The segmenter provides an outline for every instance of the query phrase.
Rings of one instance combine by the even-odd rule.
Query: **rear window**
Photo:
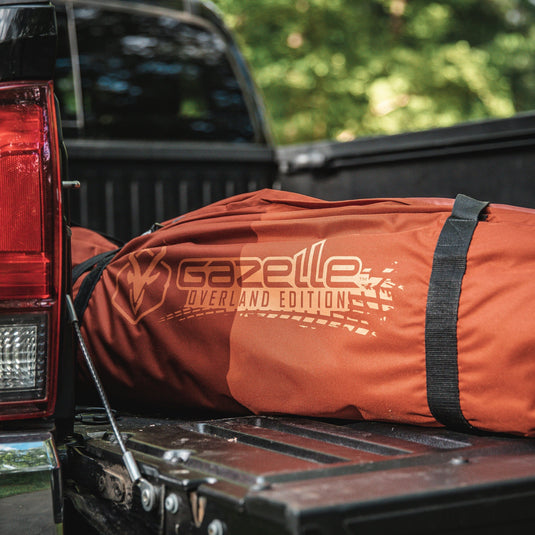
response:
[[[67,10],[58,7],[59,45],[56,72],[56,91],[60,99],[66,135],[76,132],[86,137],[98,139],[209,140],[239,142],[250,142],[254,140],[254,132],[243,94],[230,61],[226,43],[212,26],[192,17],[169,17],[86,6]]]

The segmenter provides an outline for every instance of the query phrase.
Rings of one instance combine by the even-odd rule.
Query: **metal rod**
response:
[[[104,407],[107,417],[113,430],[114,435],[121,450],[124,462],[133,483],[136,483],[142,479],[139,469],[131,452],[127,450],[122,437],[118,429],[117,424],[105,392],[103,386],[81,333],[79,323],[74,305],[70,295],[66,295],[67,310],[70,321],[74,328],[78,342],[94,383]]]

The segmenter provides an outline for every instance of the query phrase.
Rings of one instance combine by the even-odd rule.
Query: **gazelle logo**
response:
[[[243,316],[254,314],[273,319],[294,320],[306,327],[317,327],[322,326],[341,327],[360,334],[371,334],[375,333],[373,323],[383,321],[392,308],[392,290],[395,286],[388,276],[395,270],[386,267],[379,276],[372,276],[371,270],[363,267],[362,260],[356,256],[326,256],[324,252],[326,240],[322,240],[289,256],[222,258],[191,258],[182,260],[179,264],[176,282],[178,289],[187,292],[186,307],[165,317],[163,321],[174,318],[183,319],[235,312]]]
[[[128,260],[117,274],[115,289],[112,299],[112,304],[131,324],[135,325],[146,315],[156,310],[164,303],[171,278],[171,267],[163,260],[166,253],[166,247],[162,247],[159,251],[144,249],[126,256]]]
[[[350,256],[336,256],[322,259],[322,253],[325,244],[324,240],[313,245],[310,250],[304,249],[292,257],[282,256],[274,256],[265,258],[253,257],[240,258],[183,260],[179,265],[178,280],[178,287],[182,289],[191,288],[231,288],[235,286],[242,288],[324,288],[359,287],[361,283],[360,278],[362,263],[358,257]]]

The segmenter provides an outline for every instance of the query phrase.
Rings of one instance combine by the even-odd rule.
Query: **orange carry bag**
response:
[[[430,426],[444,425],[459,430],[475,429],[535,436],[535,287],[532,282],[535,271],[535,210],[482,203],[461,195],[455,199],[392,199],[328,202],[285,192],[266,190],[227,199],[165,223],[153,232],[134,239],[118,250],[101,242],[95,250],[112,251],[89,261],[90,269],[76,282],[76,305],[82,321],[82,329],[112,401],[116,406],[167,409],[207,409],[230,413],[288,414],[402,422]],[[83,255],[78,249],[78,232],[75,228],[73,247],[78,262]]]

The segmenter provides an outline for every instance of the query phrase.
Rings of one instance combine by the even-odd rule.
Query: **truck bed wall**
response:
[[[153,225],[229,196],[272,186],[277,182],[282,189],[331,200],[356,198],[428,196],[455,197],[459,192],[484,200],[535,208],[535,114],[508,119],[487,121],[421,132],[356,140],[348,143],[322,142],[274,149],[258,145],[190,143],[130,142],[67,140],[70,177],[81,182],[81,190],[72,196],[72,221],[126,241],[146,231]]]
[[[415,133],[355,140],[347,143],[320,143],[280,148],[278,154],[282,172],[281,183],[283,189],[331,200],[355,198],[433,196],[454,198],[459,192],[487,201],[535,208],[535,115],[526,115],[508,119],[487,121]]]
[[[74,222],[125,241],[150,229],[153,224],[174,218],[184,213],[229,196],[272,186],[277,174],[273,151],[270,147],[256,145],[142,142],[129,142],[66,140],[69,159],[69,172],[71,179],[81,181],[81,188],[71,196],[71,217]]]

